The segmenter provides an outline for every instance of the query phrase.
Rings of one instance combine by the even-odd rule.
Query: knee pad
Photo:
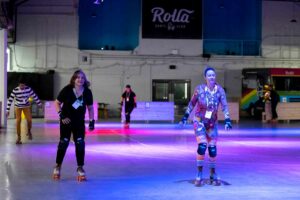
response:
[[[211,157],[216,157],[217,155],[217,150],[216,146],[209,146],[208,149],[210,158]]]
[[[63,149],[63,150],[67,149],[67,148],[69,144],[69,140],[65,138],[61,140],[60,141],[58,145],[58,149]]]
[[[85,147],[85,142],[82,138],[78,138],[75,144],[76,148],[79,150],[83,150]]]
[[[200,155],[205,155],[206,147],[207,149],[207,144],[205,143],[202,143],[198,144],[197,154],[198,153]]]

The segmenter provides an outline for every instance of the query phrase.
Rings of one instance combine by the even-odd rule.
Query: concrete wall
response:
[[[268,58],[299,59],[300,57],[300,2],[276,1],[263,1],[263,12],[262,17],[263,21],[262,32],[262,45],[263,43],[262,53],[263,57]],[[289,63],[287,67],[298,67],[300,66],[293,66]],[[291,20],[296,18],[297,22],[292,23]]]
[[[82,68],[86,73],[92,84],[92,89],[96,100],[100,102],[108,102],[113,109],[117,107],[123,87],[130,83],[137,94],[140,101],[151,101],[152,95],[152,79],[190,79],[192,84],[192,89],[203,80],[202,74],[204,65],[208,64],[216,68],[218,73],[218,82],[225,87],[230,98],[239,98],[241,94],[241,72],[242,68],[265,67],[300,67],[300,7],[298,2],[295,7],[291,2],[277,2],[263,1],[262,57],[217,56],[213,55],[210,59],[202,58],[202,40],[162,40],[140,39],[140,45],[133,51],[87,51],[81,52],[77,49],[78,35],[78,18],[76,14],[76,1],[64,0],[66,4],[51,2],[56,5],[56,9],[44,9],[48,6],[44,3],[41,8],[26,6],[19,11],[17,31],[17,42],[10,46],[12,53],[10,70],[15,71],[39,71],[44,72],[51,69],[56,70],[55,81],[55,96],[62,87],[68,83],[71,76],[75,69]],[[299,19],[297,23],[289,23],[292,17]],[[170,70],[168,65],[177,65],[176,70]],[[82,55],[88,58],[87,62],[81,62]],[[38,4],[44,1],[29,1]],[[173,50],[177,50],[179,54],[174,54]],[[291,15],[293,9],[295,14]]]
[[[0,127],[5,127],[6,125],[6,108],[7,84],[7,51],[6,53],[7,45],[7,31],[3,29],[1,30],[0,28],[0,84],[2,88],[0,91]]]

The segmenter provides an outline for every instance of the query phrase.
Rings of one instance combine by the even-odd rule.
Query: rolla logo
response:
[[[165,11],[163,8],[159,7],[153,7],[151,11],[153,15],[152,22],[157,22],[164,23],[168,22],[177,23],[190,23],[190,16],[193,12],[194,14],[194,10],[182,9],[176,10],[178,9],[174,9],[172,13],[165,12]]]

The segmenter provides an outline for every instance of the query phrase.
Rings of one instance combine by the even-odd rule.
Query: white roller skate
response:
[[[77,181],[80,182],[86,181],[86,177],[85,172],[82,166],[79,166],[77,169],[78,176],[77,177]]]
[[[61,170],[61,166],[57,165],[57,167],[56,165],[53,171],[53,175],[52,176],[53,180],[57,181],[60,180]]]
[[[201,178],[198,178],[198,176],[195,180],[194,184],[196,187],[200,187],[205,185],[205,180]]]

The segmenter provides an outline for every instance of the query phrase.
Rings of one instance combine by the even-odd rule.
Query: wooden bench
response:
[[[278,116],[277,120],[287,121],[289,123],[290,120],[300,120],[300,102],[280,102],[279,104],[278,102],[277,108],[276,108]],[[262,122],[266,123],[267,122],[270,120],[271,120],[271,113],[267,112],[263,112],[262,115]]]
[[[290,121],[288,120],[300,120],[300,102],[284,102],[286,103],[281,102],[279,104],[278,102],[277,108],[278,120],[284,120],[288,122]]]

